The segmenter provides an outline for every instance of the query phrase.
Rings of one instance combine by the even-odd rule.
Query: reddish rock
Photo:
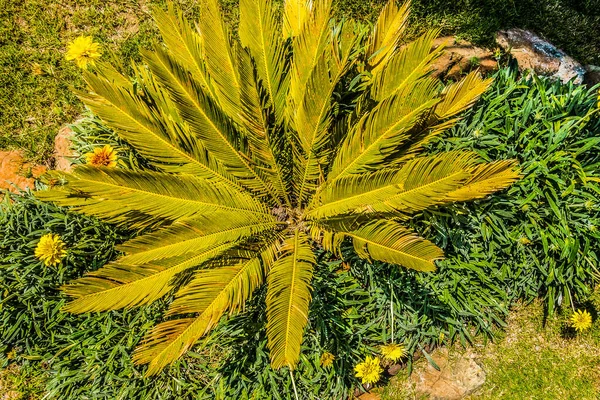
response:
[[[493,71],[498,69],[498,63],[495,59],[491,58],[487,58],[481,60],[478,67],[481,71],[485,71],[485,72],[489,71]]]
[[[431,356],[440,369],[439,371],[428,363],[427,365],[414,371],[410,378],[411,383],[413,383],[417,394],[424,396],[432,400],[457,400],[462,399],[471,394],[481,387],[485,381],[485,373],[470,355],[462,355],[457,357],[449,358],[447,349],[441,348],[433,352]]]
[[[12,192],[17,192],[18,190],[33,189],[35,180],[46,171],[46,167],[40,165],[36,165],[25,162],[20,151],[0,151],[0,189],[7,189]]]
[[[434,76],[438,77],[442,79],[459,80],[462,76],[474,70],[478,70],[484,73],[491,72],[499,68],[492,52],[486,49],[475,46],[468,42],[460,40],[454,37],[442,37],[434,40],[434,48],[445,43],[445,51],[435,62],[433,66]]]
[[[59,171],[70,172],[72,171],[72,159],[74,155],[71,149],[71,141],[72,133],[71,129],[67,125],[60,130],[55,138],[54,157],[55,161],[54,164],[54,168]]]
[[[402,364],[392,364],[387,370],[387,374],[391,376],[394,376],[398,374],[404,367],[404,365]]]
[[[381,398],[379,394],[367,392],[368,393],[364,393],[359,396],[358,397],[359,400],[380,400],[380,398]]]

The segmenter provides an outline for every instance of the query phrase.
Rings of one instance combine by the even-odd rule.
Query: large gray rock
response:
[[[538,74],[550,76],[565,82],[572,80],[578,84],[583,83],[586,71],[582,65],[558,48],[534,34],[528,31],[520,29],[511,29],[498,32],[496,40],[500,47],[511,54],[518,62],[520,69],[525,70],[531,70]]]

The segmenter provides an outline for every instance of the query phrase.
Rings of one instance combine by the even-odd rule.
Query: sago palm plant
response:
[[[150,331],[133,356],[137,363],[149,364],[147,374],[154,374],[181,356],[213,328],[223,316],[239,311],[259,286],[267,284],[267,333],[272,367],[296,367],[311,299],[311,280],[316,263],[313,249],[320,247],[338,255],[343,242],[351,243],[360,257],[432,272],[443,251],[411,230],[405,224],[410,215],[431,206],[480,198],[505,187],[519,177],[513,160],[483,163],[474,153],[464,151],[428,156],[422,154],[428,141],[457,122],[457,115],[473,104],[491,82],[473,73],[445,88],[430,74],[433,63],[444,49],[432,45],[437,32],[430,32],[409,43],[403,39],[409,8],[389,2],[372,28],[332,19],[331,0],[287,0],[279,12],[269,0],[240,0],[239,30],[235,38],[223,21],[217,0],[205,0],[195,27],[172,8],[154,14],[164,42],[143,55],[144,65],[133,65],[134,79],[126,78],[115,69],[102,64],[84,75],[91,91],[79,94],[87,106],[143,156],[153,168],[140,171],[82,165],[71,174],[59,175],[58,184],[38,196],[113,223],[144,229],[144,233],[120,246],[124,256],[63,288],[73,299],[65,308],[72,313],[101,311],[147,304],[176,291],[165,320]]]

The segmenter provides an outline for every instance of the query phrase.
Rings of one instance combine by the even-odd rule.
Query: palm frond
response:
[[[160,7],[156,6],[152,8],[152,14],[164,42],[171,54],[177,61],[181,65],[193,74],[194,79],[200,82],[203,91],[215,95],[212,87],[203,54],[203,46],[201,37],[184,17],[178,13],[170,2],[168,5],[168,12],[164,12]]]
[[[334,89],[351,64],[350,58],[357,38],[352,26],[348,24],[343,24],[332,35],[330,43],[322,54],[310,76],[306,88],[306,95],[296,114],[294,122],[306,159],[297,170],[302,173],[297,179],[298,185],[298,200],[301,204],[313,193],[319,182],[319,178],[324,175],[323,168],[328,155],[331,150],[329,128],[331,124]]]
[[[410,9],[410,1],[405,1],[403,5],[398,7],[395,0],[390,0],[383,8],[373,29],[368,46],[365,52],[372,73],[375,74],[385,65],[392,56],[403,38],[403,34],[406,28]]]
[[[85,80],[95,93],[79,94],[82,101],[99,117],[120,136],[129,143],[145,158],[158,168],[167,172],[178,173],[187,173],[207,178],[211,177],[225,179],[220,171],[211,169],[210,162],[206,156],[205,149],[194,140],[184,128],[177,124],[172,123],[170,119],[164,117],[160,110],[153,110],[131,89],[118,85],[114,82],[89,73],[85,73]]]
[[[436,96],[436,88],[438,84],[434,79],[423,79],[405,87],[393,96],[383,101],[359,120],[341,144],[338,152],[332,164],[332,168],[328,176],[328,184],[348,175],[379,169],[386,159],[392,154],[404,143],[412,138],[412,129],[424,112],[430,109],[439,101]]]
[[[330,185],[324,186],[323,190],[319,192],[316,198],[316,202],[320,204],[327,204],[336,201],[345,199],[349,197],[371,192],[379,189],[396,185],[400,185],[405,178],[401,168],[390,169],[386,168],[378,171],[368,172],[347,176],[336,181]]]
[[[400,49],[391,56],[389,61],[374,78],[370,93],[372,99],[379,102],[390,97],[401,90],[406,86],[428,75],[432,70],[434,62],[444,52],[444,47],[442,44],[433,50],[433,44],[440,31],[438,30],[431,30]]]
[[[364,90],[362,94],[357,100],[355,112],[348,116],[348,120],[342,129],[346,130],[346,126],[352,126],[351,121],[365,117],[365,114],[373,109],[374,104],[383,106],[382,101],[390,99],[395,95],[404,91],[409,87],[414,87],[422,79],[427,78],[433,67],[433,62],[443,53],[444,45],[433,48],[433,42],[440,30],[430,30],[412,42],[401,47],[395,52],[377,69],[376,73],[371,72],[365,83],[366,88],[370,87],[370,90]],[[434,81],[429,81],[435,86]],[[418,122],[422,124],[423,120]]]
[[[284,132],[279,127],[284,115],[287,86],[289,81],[286,71],[286,63],[280,25],[271,0],[243,0],[240,4],[240,17],[239,34],[241,43],[248,49],[238,48],[238,56],[242,119],[247,130],[251,157],[263,165],[259,168],[273,185],[279,197],[283,199],[286,205],[291,205],[285,180],[285,161],[282,155],[285,150]],[[274,114],[275,126],[269,123],[270,113]],[[255,79],[254,64],[259,80]]]
[[[283,28],[283,38],[285,39],[299,35],[309,17],[312,6],[312,0],[284,0],[284,10],[283,19],[284,23]]]
[[[504,160],[477,165],[470,170],[471,177],[462,187],[447,194],[446,199],[449,201],[464,201],[483,198],[507,187],[518,180],[521,176],[516,160]]]
[[[398,154],[391,160],[389,160],[391,166],[399,165],[413,158],[421,152],[430,141],[455,125],[462,119],[456,115],[472,106],[491,83],[491,79],[485,80],[481,79],[476,72],[469,75],[457,83],[446,87],[442,96],[442,101],[436,105],[435,112],[430,114],[428,120],[423,122],[418,132],[415,132],[411,139],[411,142],[399,149]]]
[[[62,288],[66,294],[76,298],[65,306],[65,310],[74,313],[79,313],[120,309],[151,303],[163,296],[173,288],[172,283],[174,278],[183,271],[195,267],[233,247],[236,243],[224,243],[197,250],[182,256],[164,259],[141,265],[134,265],[124,264],[118,261],[109,264],[96,271],[76,280]]]
[[[299,359],[300,351],[304,329],[308,320],[308,309],[311,297],[310,288],[315,260],[315,256],[312,251],[306,234],[296,230],[293,237],[287,239],[281,250],[284,254],[273,264],[267,278],[268,287],[267,298],[267,328],[268,346],[270,350],[271,364],[274,368],[280,368],[284,366],[294,369]]]
[[[127,254],[118,260],[122,264],[137,265],[161,259],[184,255],[190,252],[205,249],[221,243],[233,242],[237,243],[242,240],[266,231],[275,230],[280,224],[272,216],[264,214],[260,215],[235,213],[229,212],[225,213],[216,213],[201,219],[178,221],[167,227],[151,233],[139,236],[124,243],[116,248]]]
[[[297,109],[303,104],[304,98],[307,94],[306,89],[308,82],[322,55],[325,50],[327,42],[330,36],[329,23],[332,10],[331,7],[331,0],[316,0],[311,2],[312,6],[311,11],[305,24],[302,25],[302,29],[298,35],[293,38],[292,43],[292,57],[290,75],[290,82],[287,103],[287,111],[288,119],[293,128],[297,130],[298,128],[294,123]]]
[[[188,123],[191,129],[202,142],[206,149],[218,160],[222,163],[231,175],[235,177],[245,186],[259,193],[269,193],[275,198],[270,185],[261,178],[254,169],[250,162],[240,149],[241,139],[233,126],[212,100],[201,89],[199,84],[165,51],[159,48],[153,53],[143,53],[151,69],[163,86],[171,95],[181,115]]]
[[[137,172],[105,168],[96,168],[84,166],[76,169],[68,178],[67,190],[61,189],[38,192],[37,196],[48,201],[52,201],[59,205],[70,206],[83,213],[114,220],[120,215],[130,210],[136,210],[158,219],[198,218],[216,212],[234,211],[243,213],[262,214],[267,213],[264,206],[250,194],[239,191],[227,184],[202,180],[190,175],[177,175],[149,172]],[[110,200],[104,205],[100,202],[88,201],[91,198],[97,200]]]
[[[228,266],[212,269],[200,270],[192,281],[176,294],[176,299],[172,304],[169,311],[169,315],[185,313],[200,313],[197,317],[170,320],[162,323],[153,328],[146,336],[140,346],[135,350],[134,361],[138,364],[149,364],[146,376],[157,374],[163,368],[177,359],[189,349],[199,339],[210,331],[224,314],[238,311],[250,297],[253,292],[264,280],[265,270],[269,268],[277,251],[277,241],[265,244],[262,251],[256,252],[251,257],[239,260]]]
[[[471,169],[478,159],[475,153],[469,152],[449,152],[433,156],[417,158],[408,162],[395,172],[382,171],[376,175],[363,174],[356,178],[337,182],[323,193],[323,205],[317,207],[306,214],[308,218],[321,220],[328,217],[350,213],[377,213],[392,212],[409,213],[418,211],[443,202],[447,194],[459,189],[471,176]]]
[[[276,197],[283,200],[286,205],[291,206],[287,188],[284,169],[289,167],[289,160],[284,160],[283,155],[287,146],[284,140],[284,134],[279,126],[271,124],[269,120],[268,108],[264,103],[263,99],[268,97],[255,77],[252,60],[246,50],[240,47],[238,51],[239,57],[239,68],[241,87],[241,118],[249,148],[248,155],[253,161],[257,173],[266,184],[272,185]]]
[[[425,149],[427,144],[437,137],[457,124],[460,120],[460,118],[454,118],[441,122],[430,113],[429,120],[420,129],[413,134],[410,141],[400,148],[397,155],[389,160],[389,167],[394,169],[421,154]]]
[[[435,110],[438,118],[443,119],[453,116],[463,111],[472,106],[475,102],[487,89],[491,84],[494,79],[482,79],[477,71],[473,71],[457,83],[447,86],[444,91],[442,101],[437,105]]]
[[[360,257],[371,261],[375,260],[399,265],[419,271],[435,271],[434,261],[443,259],[443,251],[432,243],[424,239],[395,221],[382,218],[356,228],[345,230],[343,224],[334,228],[337,234],[341,234],[345,237],[351,238],[355,250]]]
[[[231,35],[224,21],[218,0],[206,0],[201,3],[200,17],[198,23],[203,45],[205,63],[219,104],[225,113],[234,121],[239,121],[240,109],[240,83],[237,68],[236,44],[232,39]]]
[[[287,87],[289,80],[286,69],[284,46],[281,35],[281,26],[271,0],[240,0],[240,20],[238,33],[243,46],[247,47],[255,62],[257,71],[263,85],[266,89],[268,101],[274,112],[276,121],[279,123],[283,117],[284,112]]]

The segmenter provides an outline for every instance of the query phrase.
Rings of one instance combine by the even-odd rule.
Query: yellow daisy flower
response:
[[[115,167],[117,163],[116,164],[117,156],[115,151],[110,145],[106,145],[102,147],[95,148],[93,152],[88,153],[85,155],[87,163],[93,166],[98,167],[104,166],[107,167]]]
[[[326,368],[331,367],[333,364],[334,359],[335,361],[335,356],[332,354],[328,352],[324,352],[320,358],[320,363],[321,367]]]
[[[592,326],[592,318],[587,310],[578,310],[574,312],[570,319],[572,327],[581,332],[582,331],[588,329]]]
[[[526,237],[521,237],[519,240],[520,243],[524,245],[528,245],[531,244],[531,240],[530,240]]]
[[[405,350],[404,346],[392,343],[390,344],[381,346],[380,349],[381,353],[384,358],[395,362],[405,356]]]
[[[381,374],[383,370],[380,365],[380,359],[376,357],[367,356],[364,362],[358,364],[355,368],[355,375],[357,378],[361,378],[363,384],[373,384],[379,381]]]
[[[35,250],[35,256],[43,262],[47,266],[54,266],[59,264],[66,254],[66,244],[60,239],[59,235],[53,234],[47,234],[42,236]]]
[[[80,36],[69,44],[65,58],[70,61],[74,60],[79,68],[85,69],[89,63],[89,65],[95,65],[95,60],[99,58],[102,54],[99,48],[99,44],[94,42],[92,37],[86,36]]]

